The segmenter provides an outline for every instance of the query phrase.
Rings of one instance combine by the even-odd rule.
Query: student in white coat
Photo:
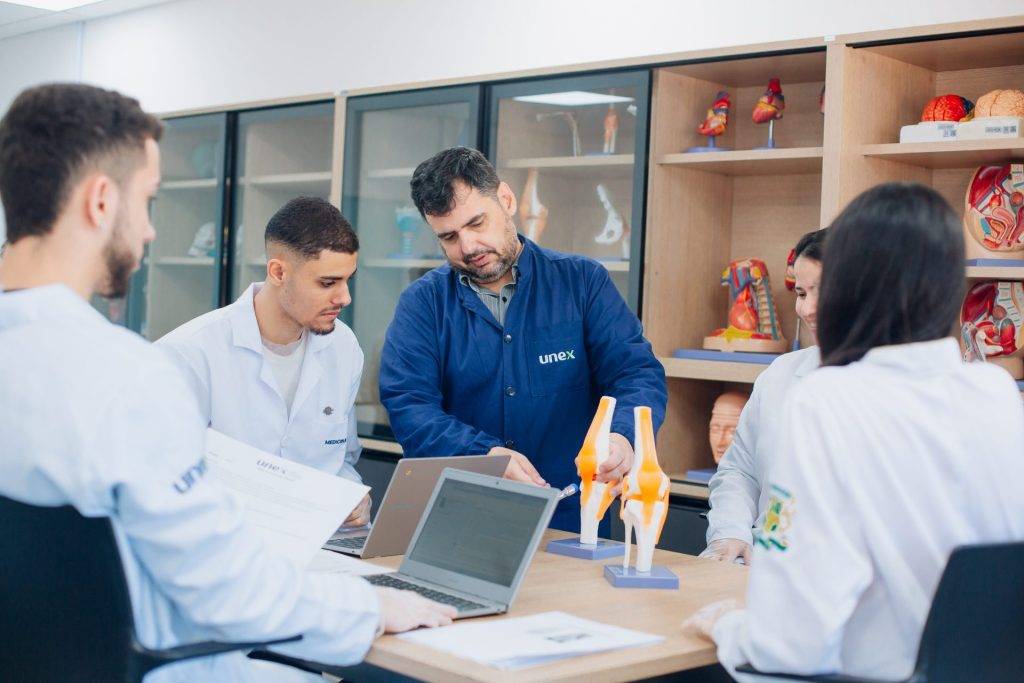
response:
[[[733,439],[709,484],[710,491],[707,538],[708,546],[701,556],[725,562],[741,561],[749,565],[752,555],[752,529],[763,521],[769,491],[767,483],[768,472],[777,443],[783,403],[791,388],[820,365],[819,348],[815,345],[785,354],[774,360],[756,380],[750,397],[741,414]],[[827,228],[806,233],[795,246],[795,311],[816,343],[818,295],[821,275],[821,262]]]
[[[302,634],[303,641],[274,648],[289,655],[338,664],[359,662],[378,633],[448,623],[455,612],[409,593],[382,591],[357,578],[306,574],[285,558],[266,553],[260,537],[246,525],[241,507],[223,488],[203,476],[205,423],[177,368],[163,354],[136,335],[103,319],[87,302],[94,293],[121,297],[154,232],[146,209],[158,188],[160,122],[142,111],[134,99],[79,83],[35,87],[18,95],[0,124],[0,199],[4,205],[9,245],[0,264],[0,415],[4,473],[0,480],[0,495],[39,506],[74,505],[83,515],[110,518],[116,533],[139,638],[148,647],[165,648],[201,640],[268,640]],[[146,681],[322,680],[305,672],[247,659],[242,652],[167,665],[148,674]]]
[[[855,198],[832,225],[824,255],[818,333],[823,365],[792,390],[784,408],[781,440],[775,456],[768,515],[757,534],[744,611],[719,604],[701,611],[690,623],[717,642],[719,659],[729,670],[745,660],[763,672],[832,673],[896,680],[909,676],[928,609],[947,559],[957,545],[1024,540],[1024,498],[1019,491],[1024,475],[1024,413],[1017,387],[1008,374],[994,365],[962,362],[957,342],[951,336],[965,288],[963,237],[959,220],[939,194],[924,186],[892,183],[876,187]]]
[[[355,402],[363,370],[363,354],[351,329],[336,318],[351,301],[349,283],[357,268],[358,238],[338,209],[320,198],[300,197],[287,202],[268,222],[264,236],[268,259],[266,281],[249,286],[236,302],[187,322],[157,341],[180,364],[210,427],[257,448],[356,481],[362,481],[355,467],[361,451],[357,433]],[[355,526],[369,522],[370,499],[367,495],[345,523]]]

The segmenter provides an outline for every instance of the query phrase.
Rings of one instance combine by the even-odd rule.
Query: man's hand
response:
[[[503,476],[511,480],[534,484],[540,486],[548,486],[548,483],[542,478],[526,456],[516,451],[503,447],[495,446],[489,451],[488,455],[507,455],[511,457],[509,463]]]
[[[700,557],[711,559],[727,563],[733,563],[740,557],[745,565],[750,566],[752,559],[752,547],[747,543],[741,540],[730,538],[721,538],[713,541],[707,547],[700,555]]]
[[[632,466],[634,458],[634,451],[628,440],[619,433],[610,433],[610,441],[609,456],[600,466],[596,475],[596,481],[603,482],[620,482],[628,473]],[[611,493],[616,496],[621,486],[617,486]]]
[[[380,606],[380,624],[384,633],[398,633],[411,630],[421,626],[433,627],[451,624],[457,613],[454,607],[429,600],[413,592],[383,587],[376,588]]]
[[[368,493],[353,510],[343,524],[346,527],[355,527],[364,526],[370,522],[370,514],[372,502]]]
[[[703,607],[682,623],[683,628],[711,640],[714,627],[717,622],[724,614],[740,608],[736,600],[732,599],[728,599],[709,604]]]

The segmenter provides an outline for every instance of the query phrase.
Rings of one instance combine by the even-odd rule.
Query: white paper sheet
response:
[[[366,576],[370,575],[395,572],[397,570],[380,565],[375,564],[352,557],[326,550],[319,550],[308,567],[308,571],[317,573],[338,574],[353,576]]]
[[[261,534],[268,549],[305,567],[366,494],[368,487],[259,450],[212,429],[208,429],[206,458],[212,477],[241,498],[250,524]]]
[[[663,641],[663,637],[617,627],[581,618],[561,612],[547,612],[525,617],[501,619],[484,622],[463,622],[440,628],[418,630],[398,635],[402,639],[421,644],[500,669],[521,669],[571,657],[623,648],[654,644]]]

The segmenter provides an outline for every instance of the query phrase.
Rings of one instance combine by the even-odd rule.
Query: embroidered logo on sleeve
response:
[[[774,550],[787,551],[789,544],[786,533],[790,527],[795,505],[795,498],[791,493],[773,483],[770,488],[770,498],[768,503],[764,521],[761,528],[755,532],[754,543],[768,550]]]

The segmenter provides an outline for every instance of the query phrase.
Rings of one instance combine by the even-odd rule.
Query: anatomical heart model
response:
[[[962,305],[960,320],[963,335],[970,335],[971,339],[965,339],[966,351],[972,351],[972,356],[980,352],[986,361],[996,363],[1002,366],[1018,379],[1024,377],[1024,361],[1020,358],[1024,351],[1024,284],[1018,281],[984,281],[976,284],[969,290]]]
[[[605,576],[615,586],[627,587],[678,588],[678,578],[665,567],[652,567],[653,553],[667,517],[670,480],[658,464],[651,408],[644,406],[634,408],[635,429],[634,458],[631,470],[623,481],[620,515],[625,525],[626,550],[621,566],[606,565]],[[637,559],[635,568],[629,567],[631,542],[635,532],[637,548]]]
[[[785,107],[785,101],[779,78],[771,78],[765,92],[756,102],[752,114],[752,119],[755,124],[769,123],[768,140],[765,149],[775,148],[774,135],[774,121],[782,118]]]
[[[596,477],[600,467],[609,457],[611,425],[616,405],[616,398],[602,396],[593,420],[575,461],[580,479],[581,537],[552,541],[546,548],[548,552],[584,559],[594,560],[617,556],[623,552],[623,544],[598,538],[598,528],[614,498],[612,491],[617,482],[598,482]]]
[[[734,261],[722,272],[721,284],[729,288],[730,304],[727,327],[717,329],[704,339],[703,348],[725,351],[780,353],[787,351],[787,342],[780,330],[778,316],[771,290],[768,272],[765,263],[758,259],[749,258]]]
[[[723,134],[727,128],[729,111],[731,104],[729,93],[724,91],[719,91],[711,107],[707,112],[705,120],[696,128],[698,133],[707,137],[708,142],[707,146],[690,147],[687,152],[727,151],[726,148],[718,147],[715,138]]]
[[[526,181],[519,206],[518,212],[523,230],[527,238],[538,244],[545,228],[549,210],[540,201],[538,191],[538,169],[529,169]]]

